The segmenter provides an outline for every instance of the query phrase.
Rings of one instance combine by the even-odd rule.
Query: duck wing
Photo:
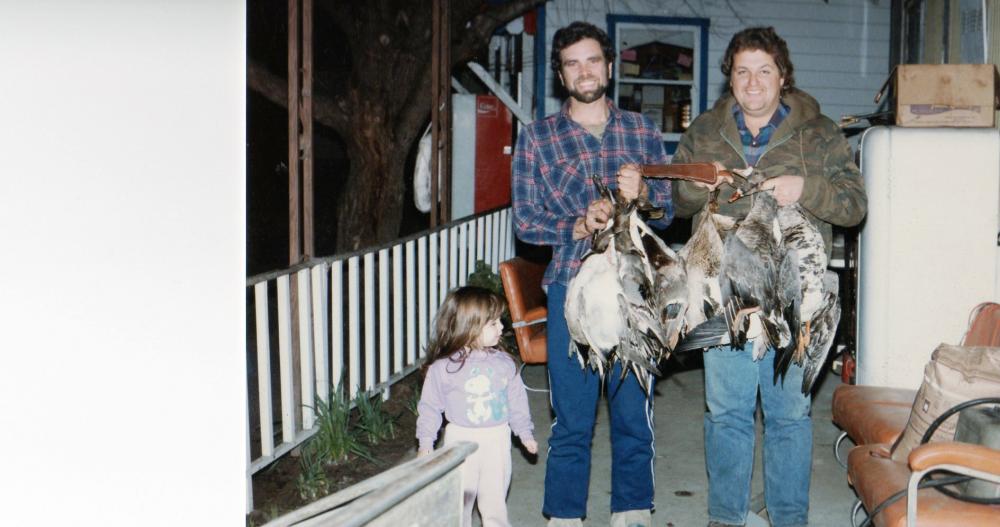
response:
[[[800,285],[798,323],[796,327],[797,345],[791,359],[797,364],[802,365],[810,337],[810,328],[814,320],[826,303],[824,281],[828,261],[824,242],[820,231],[808,218],[798,204],[782,207],[779,211],[778,218],[782,233],[782,243],[789,252],[795,254],[798,261],[798,273]]]
[[[642,230],[643,224],[640,228],[640,238],[652,275],[653,308],[658,317],[662,331],[663,347],[658,360],[664,360],[677,343],[685,325],[685,319],[688,306],[688,289],[686,269],[683,259],[650,230]]]
[[[643,237],[656,236],[640,219],[634,209],[627,214],[628,230],[616,239],[616,245],[621,251],[618,272],[622,290],[619,301],[626,328],[623,338],[613,358],[622,362],[622,375],[630,370],[636,373],[637,379],[644,388],[648,388],[648,373],[659,374],[656,365],[663,352],[666,341],[657,311],[653,282],[653,272],[645,248],[646,244],[658,245],[649,240],[644,244]]]
[[[700,323],[700,324],[685,333],[674,347],[674,353],[680,353],[688,351],[725,345],[730,343],[730,319],[722,312]]]
[[[742,347],[746,343],[749,326],[748,316],[755,309],[768,314],[773,313],[777,304],[777,296],[775,291],[776,271],[773,262],[768,258],[764,258],[737,236],[732,236],[726,241],[720,280],[720,285],[724,306],[723,314],[729,321],[730,342],[737,347]]]
[[[787,343],[783,345],[776,345],[773,380],[776,384],[779,379],[783,382],[792,361],[802,364],[799,355],[801,337],[799,331],[801,325],[800,316],[802,293],[799,254],[795,249],[783,252],[781,264],[778,271],[776,288],[781,317],[785,322],[788,332],[778,339],[784,338]]]
[[[802,394],[808,394],[811,390],[823,367],[834,339],[841,315],[841,309],[838,296],[839,280],[836,273],[827,270],[824,276],[823,285],[824,291],[823,300],[819,308],[814,312],[809,329],[808,343],[805,347],[804,360],[804,373],[802,385]]]
[[[797,256],[802,301],[801,310],[802,322],[810,320],[823,303],[824,283],[828,261],[822,236],[819,230],[807,217],[798,203],[779,208],[778,218],[782,239],[782,245],[789,251],[794,251]]]
[[[658,375],[657,362],[662,346],[659,333],[658,322],[651,311],[634,303],[635,299],[626,292],[619,295],[620,316],[626,321],[626,327],[612,360],[620,361],[622,365],[622,378],[630,371],[634,373],[639,384],[648,392],[650,374]]]

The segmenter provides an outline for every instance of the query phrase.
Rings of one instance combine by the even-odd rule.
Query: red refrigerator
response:
[[[490,95],[467,95],[455,94],[453,98],[452,200],[452,219],[458,219],[478,213],[510,204],[510,182],[512,139],[512,114],[497,97]]]

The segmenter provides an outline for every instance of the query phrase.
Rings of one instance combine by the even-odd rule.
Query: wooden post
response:
[[[313,77],[313,0],[302,0],[302,79],[301,102],[301,125],[302,129],[301,146],[303,186],[303,255],[305,259],[311,259],[315,254],[314,243],[315,239],[314,230],[314,188],[313,168],[314,164],[313,153],[313,109],[312,105]]]
[[[301,219],[300,178],[299,111],[300,91],[299,76],[300,72],[299,61],[299,0],[288,0],[288,53],[287,72],[288,94],[288,137],[289,203],[289,264],[294,265],[302,260],[301,233]],[[292,372],[300,371],[298,322],[299,312],[297,299],[299,293],[296,280],[295,286],[291,288],[291,346],[293,350],[291,364]],[[301,387],[297,375],[293,375],[292,388],[293,398],[297,422],[301,422]]]
[[[301,258],[300,230],[299,143],[299,118],[298,114],[299,102],[299,9],[298,0],[288,0],[288,57],[287,61],[288,105],[288,146],[289,208],[289,264],[293,265],[299,262]]]
[[[451,97],[450,82],[451,76],[450,31],[449,0],[434,0],[432,18],[432,95],[431,123],[432,137],[431,178],[431,227],[450,221],[450,191],[449,187],[451,158]]]
[[[452,106],[450,85],[451,75],[450,24],[450,9],[449,0],[441,0],[441,44],[442,42],[440,81],[441,91],[440,95],[442,100],[440,106],[442,114],[439,146],[441,153],[441,186],[439,190],[441,210],[441,223],[446,223],[451,220],[450,213],[451,198],[450,193],[451,165],[451,111]]]
[[[433,0],[432,7],[432,30],[431,67],[432,71],[431,102],[431,144],[430,189],[430,224],[432,228],[437,226],[439,222],[438,212],[439,192],[439,173],[440,159],[438,147],[439,142],[440,108],[440,93],[442,89],[440,82],[441,58],[441,24],[440,7],[442,0]]]

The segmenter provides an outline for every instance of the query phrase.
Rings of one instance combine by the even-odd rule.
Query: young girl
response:
[[[505,502],[511,476],[511,430],[517,435],[525,449],[533,454],[537,452],[525,389],[512,356],[499,347],[502,325],[500,318],[504,308],[503,300],[488,290],[478,287],[461,287],[449,293],[436,316],[434,334],[427,353],[428,365],[419,403],[416,436],[419,442],[418,455],[430,454],[442,422],[442,412],[447,419],[444,440],[445,445],[464,440],[478,443],[478,449],[466,459],[462,466],[464,494],[463,527],[471,526],[473,502],[477,502],[484,527],[509,527]]]

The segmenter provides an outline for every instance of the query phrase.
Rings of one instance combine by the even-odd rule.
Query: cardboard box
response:
[[[995,65],[989,64],[975,64],[919,65],[907,64],[896,67],[875,99],[877,104],[888,86],[892,84],[895,101],[896,124],[906,127],[995,127],[995,110],[998,106],[997,89],[1000,83]]]

